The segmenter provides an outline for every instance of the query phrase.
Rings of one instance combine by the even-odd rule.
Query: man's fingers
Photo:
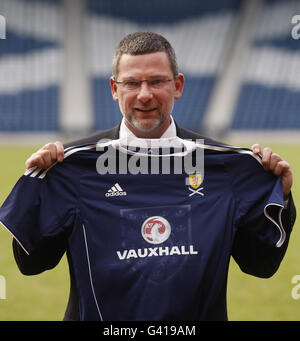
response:
[[[286,168],[287,170],[287,165],[285,164],[288,164],[284,161],[281,161],[277,163],[274,168],[273,173],[277,176],[283,175],[281,174],[283,173]]]
[[[263,149],[262,154],[262,164],[265,170],[270,170],[271,160],[272,152],[271,148],[267,147]]]
[[[253,144],[251,148],[253,152],[253,153],[258,154],[260,153],[261,155],[262,151],[261,146],[258,144]]]
[[[31,157],[26,161],[25,165],[26,169],[29,169],[35,166],[39,168],[48,168],[53,163],[52,160],[50,151],[46,150],[39,150],[39,151],[31,155]]]
[[[58,156],[58,149],[59,147],[60,148],[59,143],[60,142],[56,142],[54,143],[49,143],[40,149],[40,152],[42,152],[42,157],[45,158],[46,164],[48,164],[48,162],[47,160],[50,158],[54,162],[58,161],[59,157]],[[60,159],[61,161],[61,150],[59,149]]]
[[[261,147],[258,143],[251,146],[253,153],[261,155],[261,159],[263,167],[266,171],[271,171],[277,176],[281,176],[283,187],[284,199],[287,199],[292,187],[293,182],[293,178],[291,168],[288,162],[282,159],[280,155],[273,153],[271,148],[267,147],[263,149]]]
[[[57,160],[58,162],[62,162],[64,158],[64,149],[63,145],[60,141],[56,141],[55,143],[57,154]]]
[[[61,142],[57,141],[54,143],[49,143],[44,146],[36,152],[29,157],[25,163],[26,170],[27,169],[29,169],[35,166],[39,168],[48,168],[56,162],[60,162],[63,161],[64,157],[64,148]]]
[[[44,164],[44,160],[41,155],[36,152],[37,153],[32,154],[30,158],[26,160],[25,165],[26,169],[29,169],[33,167],[44,168],[43,166]]]
[[[273,172],[274,172],[275,175],[279,176],[286,177],[291,175],[291,170],[290,165],[287,161],[283,160],[281,161],[279,161],[276,165]]]
[[[32,156],[28,158],[25,163],[25,168],[28,169],[33,168],[31,167],[37,166],[36,161],[35,161],[33,156]]]
[[[52,155],[57,153],[51,150],[42,150],[39,152],[41,159],[42,157],[43,163],[43,164],[42,168],[47,168],[51,166],[53,162],[56,158],[56,157]]]
[[[51,158],[53,162],[62,162],[64,158],[64,149],[63,144],[59,141],[54,142],[56,143],[50,143],[46,145],[41,149],[43,150],[47,150],[50,152]]]
[[[292,187],[293,183],[293,178],[291,168],[289,163],[283,160],[283,161],[278,162],[275,169],[274,170],[274,174],[278,176],[281,176],[283,187],[284,194],[284,198],[285,200],[287,199]]]
[[[266,170],[274,171],[277,166],[278,163],[284,160],[278,154],[274,153],[273,152],[271,148],[267,147],[263,149],[261,147],[259,144],[253,144],[251,148],[254,154],[261,154],[262,158],[261,160],[264,168]]]
[[[270,158],[269,165],[269,170],[274,171],[275,174],[275,168],[279,165],[284,165],[279,163],[283,161],[284,160],[280,157],[281,156],[275,153],[272,153]]]

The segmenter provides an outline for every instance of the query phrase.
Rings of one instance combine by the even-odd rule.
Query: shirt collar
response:
[[[175,137],[176,135],[176,126],[174,120],[172,116],[170,116],[171,118],[171,123],[167,129],[163,134],[161,137],[162,138],[168,138]],[[119,137],[121,138],[132,137],[136,137],[130,129],[126,126],[124,118],[123,117],[120,128],[120,132]]]

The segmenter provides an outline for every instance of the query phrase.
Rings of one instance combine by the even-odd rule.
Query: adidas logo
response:
[[[110,188],[112,189],[109,189],[105,195],[106,197],[119,196],[126,196],[127,194],[121,187],[117,182],[115,185]]]

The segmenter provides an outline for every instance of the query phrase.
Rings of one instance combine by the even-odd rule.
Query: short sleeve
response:
[[[0,209],[0,221],[5,228],[10,231],[13,236],[28,254],[35,250],[45,238],[56,236],[64,231],[65,228],[71,225],[75,210],[76,204],[76,197],[75,188],[77,187],[72,185],[72,178],[67,176],[63,165],[58,165],[50,170],[44,177],[39,175],[44,173],[38,171],[25,173],[18,181],[5,201]]]
[[[272,172],[264,170],[259,159],[250,152],[249,153],[241,154],[233,156],[229,163],[229,170],[234,193],[238,208],[238,229],[250,229],[257,237],[261,241],[266,244],[280,247],[284,242],[286,234],[281,221],[281,214],[284,206],[282,181],[280,177],[276,177]]]

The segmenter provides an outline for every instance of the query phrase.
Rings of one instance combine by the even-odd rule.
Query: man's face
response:
[[[159,138],[169,126],[170,122],[170,115],[172,111],[175,99],[180,98],[183,90],[184,78],[182,74],[179,74],[175,81],[171,68],[168,56],[166,52],[155,52],[139,55],[124,54],[120,57],[117,80],[119,82],[131,80],[153,80],[157,79],[166,80],[172,80],[163,83],[159,88],[153,87],[146,82],[142,82],[138,88],[130,91],[120,84],[116,84],[111,77],[110,82],[112,91],[113,99],[119,103],[120,109],[125,119],[125,123],[130,130],[138,137],[151,138]]]

